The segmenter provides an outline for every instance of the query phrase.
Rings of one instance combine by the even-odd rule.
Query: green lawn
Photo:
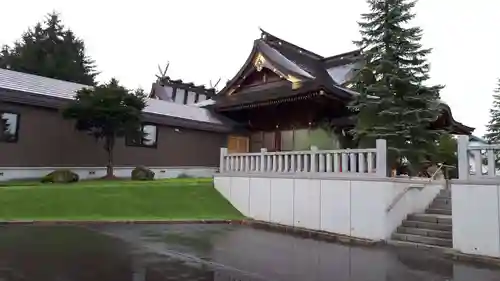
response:
[[[36,182],[21,181],[4,183],[0,188],[0,220],[6,221],[11,220],[171,220],[206,219],[240,219],[244,217],[235,209],[215,190],[211,179],[171,179],[169,180],[145,181],[86,181],[70,184],[40,184]]]

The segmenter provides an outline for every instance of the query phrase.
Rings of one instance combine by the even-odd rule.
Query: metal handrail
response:
[[[417,185],[411,185],[407,187],[406,186],[405,190],[396,196],[386,210],[386,212],[387,212],[391,211],[394,207],[403,197],[409,190],[417,188],[416,189],[422,190],[425,186]],[[438,166],[438,168],[433,174],[430,178],[428,182],[430,183],[434,180],[436,180],[434,178],[440,170],[444,167],[448,167],[455,168],[454,166],[446,165],[439,163]]]
[[[387,213],[391,211],[394,207],[403,197],[409,190],[414,189],[418,189],[420,190],[424,188],[424,186],[418,185],[411,185],[407,187],[406,186],[405,190],[396,196],[386,210]]]

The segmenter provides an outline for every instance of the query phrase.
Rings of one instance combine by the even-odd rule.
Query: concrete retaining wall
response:
[[[217,190],[243,214],[253,219],[286,225],[324,231],[372,240],[387,240],[408,214],[423,211],[432,201],[444,185],[440,183],[431,183],[427,180],[359,178],[332,178],[316,175],[302,176],[270,174],[243,174],[239,175],[233,174],[216,174],[214,182]],[[416,187],[407,190],[411,186]]]

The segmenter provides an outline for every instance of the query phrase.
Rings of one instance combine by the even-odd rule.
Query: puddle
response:
[[[231,280],[260,281],[318,281],[322,280],[349,281],[435,280],[464,281],[487,281],[500,280],[500,269],[481,267],[455,262],[427,253],[409,249],[355,247],[300,238],[239,225],[103,225],[90,228],[65,226],[0,226],[0,280],[67,281],[119,281],[208,280],[220,281]]]

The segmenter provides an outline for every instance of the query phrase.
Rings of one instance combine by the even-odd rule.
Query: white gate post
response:
[[[260,161],[260,167],[259,171],[262,172],[266,172],[266,161],[265,161],[266,159],[265,154],[267,151],[267,149],[265,148],[261,148]]]
[[[377,139],[376,142],[376,172],[377,176],[382,177],[387,177],[387,143],[385,139]]]
[[[225,159],[226,161],[226,156],[228,152],[228,149],[226,148],[221,148],[220,153],[220,160],[219,169],[219,173],[221,173],[225,172],[226,166]]]
[[[458,167],[458,178],[466,180],[469,176],[470,171],[469,162],[468,152],[469,140],[469,136],[465,135],[459,135],[457,139],[457,145]],[[476,173],[482,173],[482,166],[478,167],[476,167]]]

